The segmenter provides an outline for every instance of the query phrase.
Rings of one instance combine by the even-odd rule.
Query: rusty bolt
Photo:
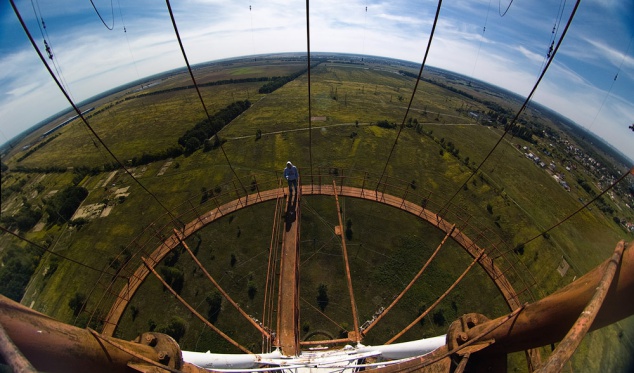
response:
[[[169,359],[169,352],[165,351],[159,351],[158,354],[158,358],[160,362],[163,362]]]
[[[146,344],[150,346],[154,346],[157,344],[157,340],[156,336],[152,335],[153,334],[149,334],[145,336],[145,340]]]

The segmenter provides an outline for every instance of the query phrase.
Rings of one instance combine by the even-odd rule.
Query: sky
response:
[[[151,0],[13,0],[42,53],[75,102],[80,101],[125,83],[168,70],[185,66],[165,2]],[[634,2],[617,0],[583,0],[580,5],[562,44],[533,99],[558,112],[595,133],[630,158],[634,159],[634,132],[628,128],[634,120]],[[559,40],[574,6],[571,0],[510,1],[506,0],[445,0],[442,5],[427,64],[473,77],[507,89],[525,97],[529,94],[545,62],[551,42]],[[171,6],[191,64],[245,55],[306,51],[306,2],[297,0],[171,0]],[[422,63],[438,2],[426,0],[312,0],[309,7],[311,51],[363,54],[401,59]],[[42,120],[70,106],[31,45],[8,0],[0,0],[0,145]],[[52,60],[47,57],[46,44],[51,48]]]

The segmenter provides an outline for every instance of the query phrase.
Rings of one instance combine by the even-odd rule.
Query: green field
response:
[[[386,169],[389,179],[386,191],[419,204],[425,199],[429,209],[437,211],[458,191],[445,216],[484,248],[505,252],[504,264],[513,264],[516,269],[505,274],[517,289],[527,301],[552,293],[609,257],[618,239],[633,239],[599,208],[583,211],[545,236],[528,243],[520,253],[512,250],[574,212],[589,195],[573,181],[580,177],[592,180],[590,174],[581,169],[565,171],[572,189],[567,193],[545,170],[535,165],[518,146],[541,150],[546,143],[533,144],[508,135],[481,169],[460,189],[502,134],[501,129],[479,125],[464,109],[487,110],[482,104],[428,82],[420,82],[409,116],[420,124],[404,127]],[[273,179],[289,159],[299,166],[305,184],[312,168],[324,184],[341,183],[375,189],[399,129],[376,126],[381,120],[401,124],[415,81],[397,73],[401,67],[343,65],[324,61],[311,72],[311,117],[321,117],[309,122],[306,73],[270,94],[258,94],[262,81],[202,87],[201,91],[210,115],[237,100],[249,99],[253,105],[220,131],[224,151],[242,182]],[[174,227],[155,198],[186,223],[216,205],[201,202],[201,188],[229,197],[239,187],[220,148],[154,162],[129,170],[153,195],[148,195],[125,171],[80,173],[81,167],[98,168],[113,162],[80,123],[74,122],[59,131],[60,135],[19,163],[20,151],[4,162],[13,170],[20,165],[36,171],[2,173],[3,191],[15,185],[16,191],[2,195],[3,216],[17,212],[25,203],[41,210],[52,193],[76,182],[90,192],[83,204],[104,203],[113,207],[109,215],[91,220],[79,227],[46,224],[20,234],[59,253],[96,268],[114,271],[110,263],[126,247],[135,254],[123,273],[140,265],[138,245],[151,252],[160,242],[149,229],[168,233]],[[361,324],[390,302],[418,270],[443,237],[442,232],[397,209],[348,198],[341,199],[344,221],[351,220],[353,234],[348,246]],[[177,146],[178,137],[206,116],[194,89],[168,90],[192,84],[186,74],[171,76],[141,92],[163,92],[144,96],[133,90],[102,100],[88,119],[97,133],[122,162]],[[261,320],[266,269],[275,203],[268,202],[224,217],[199,232],[189,243],[209,271],[250,314]],[[308,197],[302,201],[301,244],[301,315],[304,332],[322,330],[335,337],[352,323],[340,244],[332,229],[338,222],[333,198]],[[113,297],[99,303],[110,278],[99,279],[99,273],[44,254],[21,302],[65,322],[86,323],[86,317],[75,318],[67,302],[77,293],[88,294],[87,311],[105,314]],[[154,326],[160,329],[175,314],[185,320],[188,329],[180,342],[183,349],[237,352],[187,312],[153,277],[147,279],[123,316],[116,335],[130,339]],[[455,242],[448,242],[421,280],[403,300],[364,340],[364,344],[384,343],[442,294],[472,260]],[[478,267],[423,322],[401,339],[405,340],[443,334],[450,323],[465,312],[480,312],[491,318],[509,312],[502,298],[482,269]],[[631,318],[588,337],[573,360],[573,369],[600,371],[618,369],[634,338]],[[252,62],[207,66],[195,71],[198,82],[289,75],[305,66],[278,61],[269,65]],[[206,298],[213,290],[185,251],[171,266],[185,274],[181,295],[204,315],[208,313]],[[259,352],[260,336],[225,302],[215,324],[240,342]],[[334,323],[315,310],[318,285],[328,286],[329,303],[323,311]],[[28,246],[5,234],[0,238],[3,248]],[[594,359],[595,349],[614,351],[614,359]],[[563,277],[557,269],[564,258],[571,267]],[[474,94],[502,103],[493,93],[480,91]],[[513,356],[513,365],[525,370],[521,357]],[[66,172],[45,172],[45,167],[61,167]],[[253,299],[248,294],[249,283],[258,288]],[[120,188],[128,188],[125,198],[116,197]],[[633,217],[631,209],[622,213]]]

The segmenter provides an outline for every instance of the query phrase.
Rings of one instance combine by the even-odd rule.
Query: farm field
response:
[[[504,253],[504,265],[514,265],[506,274],[526,302],[560,289],[610,256],[617,241],[634,238],[599,208],[583,211],[546,235],[539,234],[579,208],[591,195],[574,180],[593,178],[580,168],[565,172],[572,187],[568,192],[547,171],[525,156],[523,146],[540,152],[548,141],[507,136],[479,171],[471,175],[503,133],[500,126],[484,126],[470,113],[490,110],[483,104],[429,81],[469,88],[431,72],[420,84],[407,119],[403,119],[415,80],[399,73],[403,66],[349,65],[323,59],[311,72],[311,114],[309,119],[306,73],[270,93],[258,93],[263,81],[240,82],[203,86],[201,92],[210,115],[238,100],[248,100],[252,105],[218,132],[223,148],[202,149],[149,162],[136,162],[146,154],[155,155],[172,148],[180,149],[179,138],[206,116],[187,74],[172,75],[142,91],[130,90],[99,100],[87,118],[97,133],[137,180],[121,169],[112,167],[113,160],[78,120],[57,131],[58,136],[18,162],[27,151],[18,151],[5,161],[11,171],[2,175],[2,216],[15,214],[24,207],[44,212],[37,225],[19,233],[33,242],[101,271],[131,273],[160,241],[157,237],[215,207],[213,195],[223,200],[261,181],[278,179],[287,159],[299,166],[303,183],[339,183],[372,189],[382,187],[386,192],[441,212],[480,245]],[[348,245],[361,323],[390,302],[420,268],[445,234],[400,210],[351,198],[342,198],[342,214],[353,230]],[[268,255],[275,204],[269,201],[226,216],[204,228],[188,241],[204,265],[248,313],[261,320]],[[352,325],[340,244],[332,229],[338,222],[333,198],[311,196],[302,201],[300,310],[303,332],[322,331],[335,338]],[[103,317],[110,307],[107,285],[111,279],[95,271],[47,254],[31,261],[35,270],[21,299],[22,303],[60,320],[84,326],[92,314]],[[122,317],[116,335],[129,340],[145,330],[165,328],[175,314],[187,325],[180,346],[197,351],[237,352],[187,312],[152,276],[142,286]],[[363,342],[378,345],[403,328],[447,289],[472,260],[455,242],[449,241],[420,281],[391,314]],[[476,267],[440,306],[402,339],[406,340],[444,334],[448,325],[465,312],[479,312],[493,318],[509,311],[500,294],[480,267]],[[618,370],[627,351],[634,347],[634,321],[630,318],[587,337],[572,362],[573,370]],[[303,70],[306,64],[264,60],[235,62],[201,67],[196,72],[199,85],[226,80],[286,76]],[[182,273],[182,296],[204,315],[209,315],[214,291],[186,252],[179,249],[158,267]],[[75,222],[70,219],[47,222],[47,202],[71,184],[89,192],[81,205],[103,205],[100,216]],[[262,338],[224,302],[215,324],[257,352]],[[34,250],[27,244],[6,234],[0,236],[4,254],[11,248]],[[322,312],[316,312],[317,288],[327,285],[329,302]],[[86,296],[85,310],[76,313],[68,304],[78,293]],[[619,199],[605,202],[626,217],[634,216]],[[503,96],[482,89],[476,95],[504,104]],[[524,371],[523,356],[512,356],[512,365]],[[614,359],[596,359],[597,351],[613,351]],[[387,184],[378,183],[385,167]],[[543,126],[554,126],[547,118],[541,118]],[[97,328],[99,317],[94,317],[91,325]]]

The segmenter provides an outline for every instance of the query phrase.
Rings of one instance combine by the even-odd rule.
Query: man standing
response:
[[[286,167],[283,174],[285,178],[288,182],[289,188],[289,193],[292,197],[293,193],[292,190],[294,189],[297,196],[297,187],[298,171],[296,167],[289,160],[286,165]]]

